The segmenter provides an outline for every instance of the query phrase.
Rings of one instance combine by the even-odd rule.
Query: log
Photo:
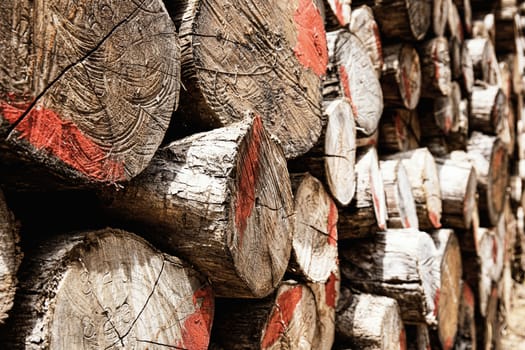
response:
[[[385,106],[390,107],[400,107],[412,110],[418,105],[421,93],[421,73],[420,59],[418,53],[413,45],[409,43],[396,43],[384,46],[383,51],[384,62],[382,68],[380,80]]]
[[[383,54],[381,37],[377,23],[375,20],[372,8],[366,5],[353,9],[351,16],[351,19],[349,25],[349,30],[359,38],[365,46],[374,68],[378,79],[381,77],[383,62]]]
[[[450,92],[451,75],[450,62],[450,57],[448,41],[446,37],[441,36],[426,40],[420,43],[416,46],[421,62],[421,83],[425,88],[421,90],[421,96],[431,98],[448,95]]]
[[[469,134],[469,103],[468,99],[463,99],[455,106],[458,108],[459,114],[457,119],[457,123],[451,127],[451,131],[446,137],[448,148],[451,152],[460,150],[465,152]]]
[[[406,330],[407,342],[407,350],[425,350],[432,349],[432,345],[433,345],[431,341],[429,327],[425,324],[415,324],[405,325]]]
[[[405,108],[395,108],[391,109],[386,109],[383,114],[380,121],[378,146],[381,150],[383,154],[390,154],[399,152],[403,152],[419,148],[421,137],[419,118],[417,110],[409,110]]]
[[[19,245],[20,237],[20,222],[17,221],[13,212],[8,206],[3,191],[0,189],[0,325],[2,325],[8,317],[14,301],[18,282],[17,274],[23,255]]]
[[[189,261],[210,278],[218,297],[264,297],[275,289],[286,270],[290,256],[293,226],[293,201],[290,181],[282,148],[271,139],[259,117],[247,118],[243,121],[210,131],[196,134],[176,141],[159,150],[148,168],[135,180],[119,191],[106,191],[99,194],[106,212],[127,226],[148,228],[149,238],[168,252],[173,252]]]
[[[460,44],[462,44],[465,37],[465,33],[463,17],[460,13],[458,7],[454,0],[450,0],[448,6],[448,16],[444,36],[448,36],[451,39],[453,39]]]
[[[431,12],[432,19],[432,26],[431,24],[432,33],[437,37],[444,36],[448,20],[449,14],[450,0],[432,0],[432,14]]]
[[[11,171],[1,174],[4,181],[20,189],[25,186],[30,189],[91,188],[127,181],[139,174],[148,164],[163,139],[179,97],[180,55],[179,39],[175,28],[161,0],[148,0],[141,3],[128,2],[120,5],[89,2],[85,4],[70,3],[61,5],[10,0],[3,3],[0,18],[2,48],[0,60],[3,71],[0,87],[0,159]]]
[[[355,194],[355,178],[354,173],[356,149],[357,145],[355,120],[353,116],[350,102],[345,98],[339,98],[332,101],[328,101],[323,104],[325,124],[317,144],[303,156],[288,161],[288,169],[292,172],[309,172],[315,177],[322,181],[339,205],[347,206]]]
[[[415,202],[412,192],[410,183],[407,171],[401,160],[397,159],[391,160],[383,160],[379,162],[382,177],[384,185],[387,213],[387,227],[392,228],[414,228],[418,230],[419,226]]]
[[[423,39],[429,30],[432,20],[431,18],[432,6],[430,1],[408,0],[378,0],[373,4],[374,15],[379,26],[382,37],[389,40],[417,41]],[[396,13],[396,17],[391,15]],[[360,2],[357,0],[356,5]]]
[[[495,29],[495,50],[499,53],[509,53],[516,52],[516,40],[519,35],[520,17],[517,11],[518,11],[517,6],[509,4],[502,4],[494,11]]]
[[[245,110],[251,110],[260,115],[270,133],[281,142],[287,159],[294,158],[307,152],[317,140],[321,132],[322,100],[321,85],[326,73],[328,58],[324,22],[318,7],[310,0],[296,0],[284,3],[277,1],[258,3],[255,9],[253,2],[239,1],[232,2],[195,0],[175,3],[167,2],[167,6],[179,30],[181,44],[182,84],[186,87],[181,92],[180,105],[175,114],[175,122],[172,129],[178,138],[196,132],[225,126],[243,119]]]
[[[20,285],[9,322],[1,332],[2,344],[11,349],[20,349],[141,348],[155,346],[169,348],[207,349],[214,316],[214,294],[211,286],[204,276],[195,270],[186,262],[176,257],[167,255],[157,250],[142,238],[130,232],[111,228],[101,230],[76,232],[47,239],[30,249],[20,268]]]
[[[327,30],[335,30],[339,28],[346,27],[350,24],[351,20],[352,12],[352,7],[351,9],[352,1],[350,0],[320,0],[321,3],[324,4],[325,14],[325,26]]]
[[[500,214],[503,210],[505,194],[509,176],[508,169],[508,165],[509,159],[506,148],[501,139],[495,136],[486,135],[479,132],[472,132],[467,145],[467,157],[474,167],[476,171],[478,181],[477,186],[479,197],[478,204],[480,212],[480,217],[482,226],[489,226],[496,225]]]
[[[387,213],[385,194],[383,181],[379,165],[377,150],[373,145],[363,149],[358,152],[355,166],[356,182],[356,189],[355,196],[347,207],[339,208],[339,217],[337,225],[339,239],[348,239],[368,236],[378,231],[386,229]]]
[[[469,126],[471,130],[480,132],[491,135],[495,135],[499,133],[503,126],[502,125],[506,109],[506,98],[500,87],[495,85],[475,85],[472,91],[470,103],[470,113]]]
[[[439,184],[439,177],[434,157],[427,148],[418,148],[413,150],[384,156],[381,160],[397,159],[401,160],[407,172],[416,206],[417,215],[420,229],[424,230],[428,229],[441,228],[442,205],[441,201],[441,190]]]
[[[480,80],[489,84],[498,85],[498,80],[499,72],[497,68],[497,60],[492,42],[486,37],[474,37],[465,41],[467,45],[469,53],[472,59],[474,72],[474,77],[476,80]]]
[[[449,157],[435,159],[439,177],[439,182],[441,190],[442,206],[442,220],[443,226],[448,228],[471,229],[473,210],[477,208],[476,204],[477,194],[477,177],[475,168],[472,164],[454,160],[454,156],[447,156]]]
[[[487,314],[483,317],[478,318],[478,324],[477,326],[480,331],[478,337],[478,348],[501,349],[501,340],[500,329],[501,323],[498,310],[499,310],[499,298],[497,285],[493,285],[488,302],[487,310]]]
[[[451,79],[456,81],[461,79],[462,71],[462,46],[465,43],[455,36],[451,36],[448,38],[450,61]]]
[[[299,276],[303,281],[325,283],[337,266],[337,231],[338,211],[336,205],[320,181],[308,173],[304,174],[291,174],[294,199],[295,221],[293,232],[292,247],[288,271]]]
[[[459,79],[463,94],[464,97],[469,97],[472,92],[473,86],[475,81],[474,64],[472,57],[469,50],[468,45],[466,41],[463,41],[461,49],[461,75]]]
[[[462,19],[463,27],[464,31],[466,35],[471,35],[472,31],[472,13],[471,0],[452,0],[455,5],[457,6],[460,17]]]
[[[383,110],[383,98],[380,84],[375,72],[373,64],[364,45],[358,37],[347,29],[341,29],[336,31],[328,32],[327,36],[329,60],[328,71],[323,87],[323,93],[325,100],[330,100],[343,97],[349,98],[358,131],[365,135],[370,135],[376,130]]]
[[[475,320],[475,312],[476,308],[474,295],[469,285],[464,281],[462,281],[458,322],[458,329],[455,342],[454,349],[475,350],[476,348],[477,332]]]
[[[250,299],[217,298],[215,318],[211,336],[211,340],[226,349],[294,349],[309,348],[313,343],[321,325],[317,316],[317,309],[315,297],[311,290],[307,285],[299,283],[293,280],[286,280],[281,282],[277,290],[266,298]]]
[[[399,307],[395,299],[387,297],[368,294],[353,294],[349,292],[350,295],[348,299],[338,305],[336,316],[336,327],[337,347],[340,348],[346,347],[356,349],[404,349],[406,345],[406,336],[404,326],[400,316]]]
[[[442,156],[450,152],[446,139],[454,124],[458,124],[459,114],[459,109],[457,95],[459,91],[451,89],[449,95],[432,98],[423,98],[418,106],[418,110],[420,118],[421,132],[421,146],[427,147],[432,154],[436,156]],[[444,146],[442,150],[435,146],[441,143]]]
[[[340,242],[340,266],[342,278],[342,285],[366,293],[390,297],[396,300],[400,308],[401,317],[404,323],[425,323],[432,326],[437,326],[437,321],[434,311],[437,306],[435,302],[438,283],[439,266],[436,262],[436,249],[431,237],[427,233],[412,229],[390,229],[385,232],[379,232],[368,238]]]
[[[432,332],[436,334],[442,349],[452,349],[454,344],[458,328],[459,310],[459,305],[461,294],[462,264],[459,242],[453,229],[441,229],[432,232],[431,236],[436,246],[436,259],[440,266],[439,273],[439,287],[436,298],[437,329]]]

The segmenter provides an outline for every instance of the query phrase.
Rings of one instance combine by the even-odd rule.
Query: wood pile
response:
[[[315,349],[499,349],[499,338],[505,328],[514,283],[525,279],[525,88],[525,2],[514,0],[404,0],[180,1],[147,0],[118,3],[94,1],[52,3],[8,0],[1,4],[0,108],[0,344],[10,349]]]

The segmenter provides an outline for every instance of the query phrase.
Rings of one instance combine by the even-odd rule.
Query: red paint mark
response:
[[[412,227],[410,221],[408,217],[405,217],[403,224],[404,224],[404,228],[408,228]]]
[[[338,235],[337,231],[338,211],[337,207],[333,201],[330,201],[328,219],[327,217],[328,244],[335,247],[337,244]]]
[[[453,348],[454,343],[454,339],[452,337],[448,337],[445,341],[443,345],[443,350],[449,350]]]
[[[493,263],[497,263],[498,248],[498,244],[496,239],[497,238],[493,237],[492,252]]]
[[[434,316],[437,316],[439,311],[439,305],[440,295],[440,291],[439,287],[436,291],[436,293],[434,299],[434,310],[433,312]]]
[[[340,81],[343,86],[343,92],[344,94],[348,99],[349,100],[354,118],[357,118],[358,113],[357,112],[357,108],[354,103],[352,97],[349,82],[348,74],[345,67],[342,64],[339,68],[340,77]]]
[[[193,303],[196,310],[184,320],[181,331],[181,339],[176,346],[180,348],[200,350],[204,350],[208,349],[209,342],[214,313],[214,300],[212,288],[209,285],[196,291],[193,295]]]
[[[302,297],[302,289],[300,285],[286,291],[279,296],[270,318],[261,343],[261,347],[264,349],[270,347],[284,334],[292,318],[296,307]]]
[[[294,52],[300,63],[305,67],[310,68],[319,76],[323,76],[326,72],[328,61],[328,54],[324,22],[319,10],[312,0],[299,0],[299,5],[294,15],[294,19],[298,33],[297,42]]]
[[[400,333],[399,338],[400,350],[406,350],[407,346],[406,335],[405,329],[403,328]]]
[[[409,77],[404,66],[402,68],[402,81],[405,92],[406,100],[409,104],[410,106],[411,104],[411,97],[412,99],[411,90],[411,85]]]
[[[108,153],[103,150],[83,133],[73,122],[64,120],[55,112],[39,105],[35,106],[19,121],[23,114],[31,106],[31,102],[18,103],[8,102],[0,102],[0,114],[11,124],[18,123],[15,128],[20,134],[19,138],[27,141],[38,150],[48,152],[76,170],[90,178],[101,181],[108,181],[112,182],[126,179],[123,164],[110,159]],[[13,94],[8,94],[9,99],[14,99]]]
[[[382,66],[384,62],[383,57],[382,44],[380,32],[376,22],[373,22],[372,25],[372,29],[374,36],[376,44],[376,46],[379,58],[379,62],[380,66]]]
[[[402,141],[406,139],[405,126],[405,125],[401,117],[397,114],[394,117],[394,122],[396,134],[398,139],[402,140]]]
[[[337,294],[336,284],[338,280],[337,276],[332,272],[329,277],[325,285],[325,297],[327,306],[331,308],[335,308],[336,304]]]
[[[492,169],[500,169],[501,166],[503,162],[503,158],[506,154],[506,150],[505,150],[502,148],[501,148],[495,153],[492,164]]]
[[[338,21],[342,26],[345,26],[347,23],[345,21],[343,13],[343,6],[341,2],[337,0],[334,1],[335,9],[335,14]]]
[[[438,214],[433,212],[434,211],[429,211],[428,216],[431,223],[434,228],[441,228],[442,224],[441,226],[439,215]]]
[[[443,129],[444,134],[448,134],[451,129],[452,125],[452,117],[449,115],[448,114],[445,118],[444,129],[444,131]]]
[[[474,295],[470,287],[465,283],[463,285],[463,297],[466,304],[471,308],[475,307],[474,306],[475,298],[474,300]]]
[[[240,175],[238,187],[238,194],[235,209],[235,223],[238,233],[239,246],[242,245],[243,236],[247,225],[247,219],[251,216],[255,201],[255,186],[258,180],[259,172],[259,160],[261,141],[261,135],[263,128],[262,122],[260,116],[255,116],[251,132],[245,152],[242,156],[242,161],[238,168]]]

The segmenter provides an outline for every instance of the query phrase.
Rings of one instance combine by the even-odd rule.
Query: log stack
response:
[[[521,283],[525,274],[525,119],[524,92],[525,44],[519,0],[402,0],[182,1],[149,0],[118,4],[93,1],[55,5],[8,0],[1,14],[0,87],[0,343],[14,349],[144,348],[209,349],[498,349],[514,281]]]

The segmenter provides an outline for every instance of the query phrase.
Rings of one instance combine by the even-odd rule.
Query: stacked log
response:
[[[525,110],[523,105],[524,43],[521,14],[516,1],[444,0],[387,0],[199,1],[167,2],[147,0],[139,4],[104,5],[92,0],[68,6],[10,1],[3,7],[0,66],[0,150],[0,324],[0,340],[10,348],[101,348],[165,347],[191,349],[431,349],[499,348],[499,328],[505,324],[514,284],[525,277],[525,185]]]

